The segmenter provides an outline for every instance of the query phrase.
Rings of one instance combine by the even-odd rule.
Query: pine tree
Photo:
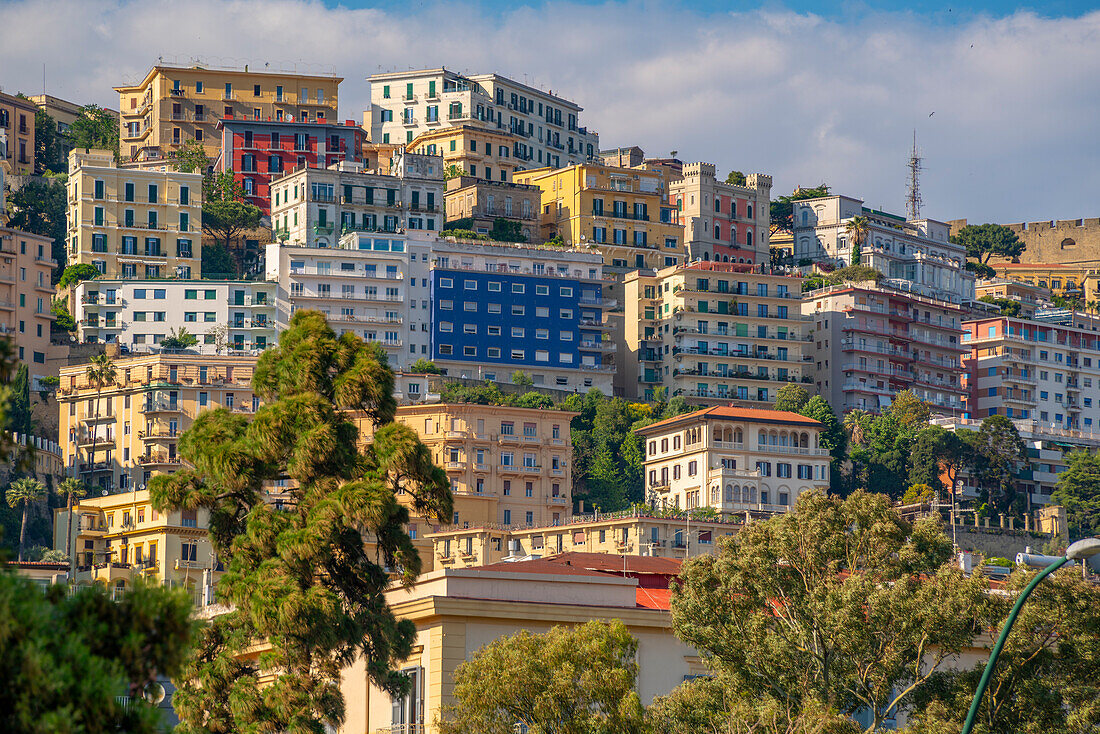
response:
[[[405,529],[410,511],[397,498],[400,491],[419,514],[449,520],[453,508],[446,477],[412,429],[394,422],[393,375],[379,346],[366,344],[352,333],[337,337],[318,311],[298,311],[277,345],[260,356],[253,378],[253,391],[265,401],[252,420],[224,409],[202,413],[179,439],[180,452],[191,468],[150,481],[152,497],[159,508],[207,508],[210,512],[210,538],[227,570],[218,585],[218,598],[233,608],[203,629],[197,654],[184,674],[174,699],[183,732],[289,731],[321,732],[344,721],[344,701],[338,685],[340,670],[362,654],[371,680],[389,693],[403,694],[408,682],[393,666],[409,655],[416,630],[410,621],[396,619],[383,598],[395,570],[409,582],[420,572],[420,560]],[[265,483],[282,478],[291,480],[280,510],[265,500]],[[250,645],[266,641],[266,651],[254,662],[239,655]],[[364,444],[354,419],[364,418],[375,427],[373,437]],[[376,556],[365,551],[364,535],[376,542]]]

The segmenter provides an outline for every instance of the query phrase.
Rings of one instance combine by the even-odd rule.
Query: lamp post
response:
[[[981,700],[991,678],[996,662],[1017,617],[1028,597],[1043,579],[1070,561],[1077,560],[1083,564],[1091,557],[1100,553],[1100,539],[1088,538],[1076,542],[1069,546],[1065,556],[1058,559],[1039,572],[1024,589],[1017,599],[1004,625],[985,668],[967,715],[961,734],[969,734],[974,726]]]

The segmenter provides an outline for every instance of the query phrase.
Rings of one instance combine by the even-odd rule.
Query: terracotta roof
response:
[[[637,607],[667,611],[670,609],[671,590],[666,589],[651,589],[639,587],[636,591]]]
[[[676,416],[638,429],[636,433],[645,434],[657,428],[663,428],[682,422],[694,421],[700,418],[709,419],[720,419],[741,420],[768,423],[793,424],[811,426],[823,426],[819,421],[791,412],[752,408],[741,408],[732,406],[717,406]]]

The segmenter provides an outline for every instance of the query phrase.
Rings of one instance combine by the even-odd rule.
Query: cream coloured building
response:
[[[221,149],[221,137],[215,130],[216,121],[224,117],[254,120],[335,122],[337,118],[339,77],[334,74],[319,75],[263,69],[213,67],[205,64],[175,64],[162,61],[151,67],[141,80],[113,88],[119,95],[121,156],[126,160],[167,158],[171,152],[190,140],[201,142],[212,161]]]
[[[201,258],[202,175],[176,172],[117,168],[110,151],[74,149],[69,156],[67,235],[70,263],[89,263],[109,278],[192,278],[200,275]]]
[[[460,125],[427,131],[420,134],[407,146],[408,150],[420,154],[442,157],[445,169],[450,170],[453,165],[462,175],[486,181],[510,182],[515,171],[524,164],[525,156],[520,155],[518,148],[513,148],[514,137],[507,133],[470,125]]]
[[[207,605],[213,602],[212,589],[221,568],[207,535],[210,514],[206,509],[159,511],[153,507],[148,489],[136,489],[103,496],[92,495],[78,501],[73,508],[71,546],[65,537],[70,526],[68,510],[64,507],[53,510],[54,548],[63,551],[72,547],[77,586],[101,583],[114,592],[124,592],[140,579],[157,584],[186,589],[197,606]]]
[[[789,383],[810,383],[812,371],[803,359],[807,351],[808,329],[801,312],[801,277],[755,273],[752,265],[703,261],[651,271],[628,272],[624,281],[625,325],[620,353],[621,373],[624,395],[652,401],[660,389],[667,397],[681,396],[694,405],[726,404],[747,407],[765,407],[775,401],[780,388]]]
[[[791,412],[719,406],[674,417],[636,430],[646,441],[645,475],[647,499],[666,507],[688,510],[711,508],[723,514],[739,513],[748,510],[783,512],[792,509],[802,491],[827,487],[829,482],[829,453],[819,443],[822,423]]]
[[[52,257],[52,239],[0,225],[0,337],[14,340],[16,359],[27,365],[33,389],[37,389],[38,380],[51,374],[47,361],[50,344],[50,330],[55,317],[51,310],[55,289],[52,283],[53,270],[56,264]]]
[[[60,407],[60,440],[66,472],[81,479],[98,493],[140,488],[155,474],[174,472],[183,464],[178,452],[178,437],[201,411],[221,406],[242,414],[253,414],[261,402],[251,392],[251,379],[256,363],[256,357],[205,355],[182,353],[139,356],[114,361],[117,379],[100,391],[88,381],[86,363],[61,368],[57,397]]]

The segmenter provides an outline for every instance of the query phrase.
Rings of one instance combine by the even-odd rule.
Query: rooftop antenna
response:
[[[907,185],[907,195],[906,204],[907,216],[910,221],[920,220],[920,209],[922,203],[919,186],[919,178],[923,160],[917,147],[916,132],[914,128],[913,137],[913,144],[908,163],[909,175]]]

